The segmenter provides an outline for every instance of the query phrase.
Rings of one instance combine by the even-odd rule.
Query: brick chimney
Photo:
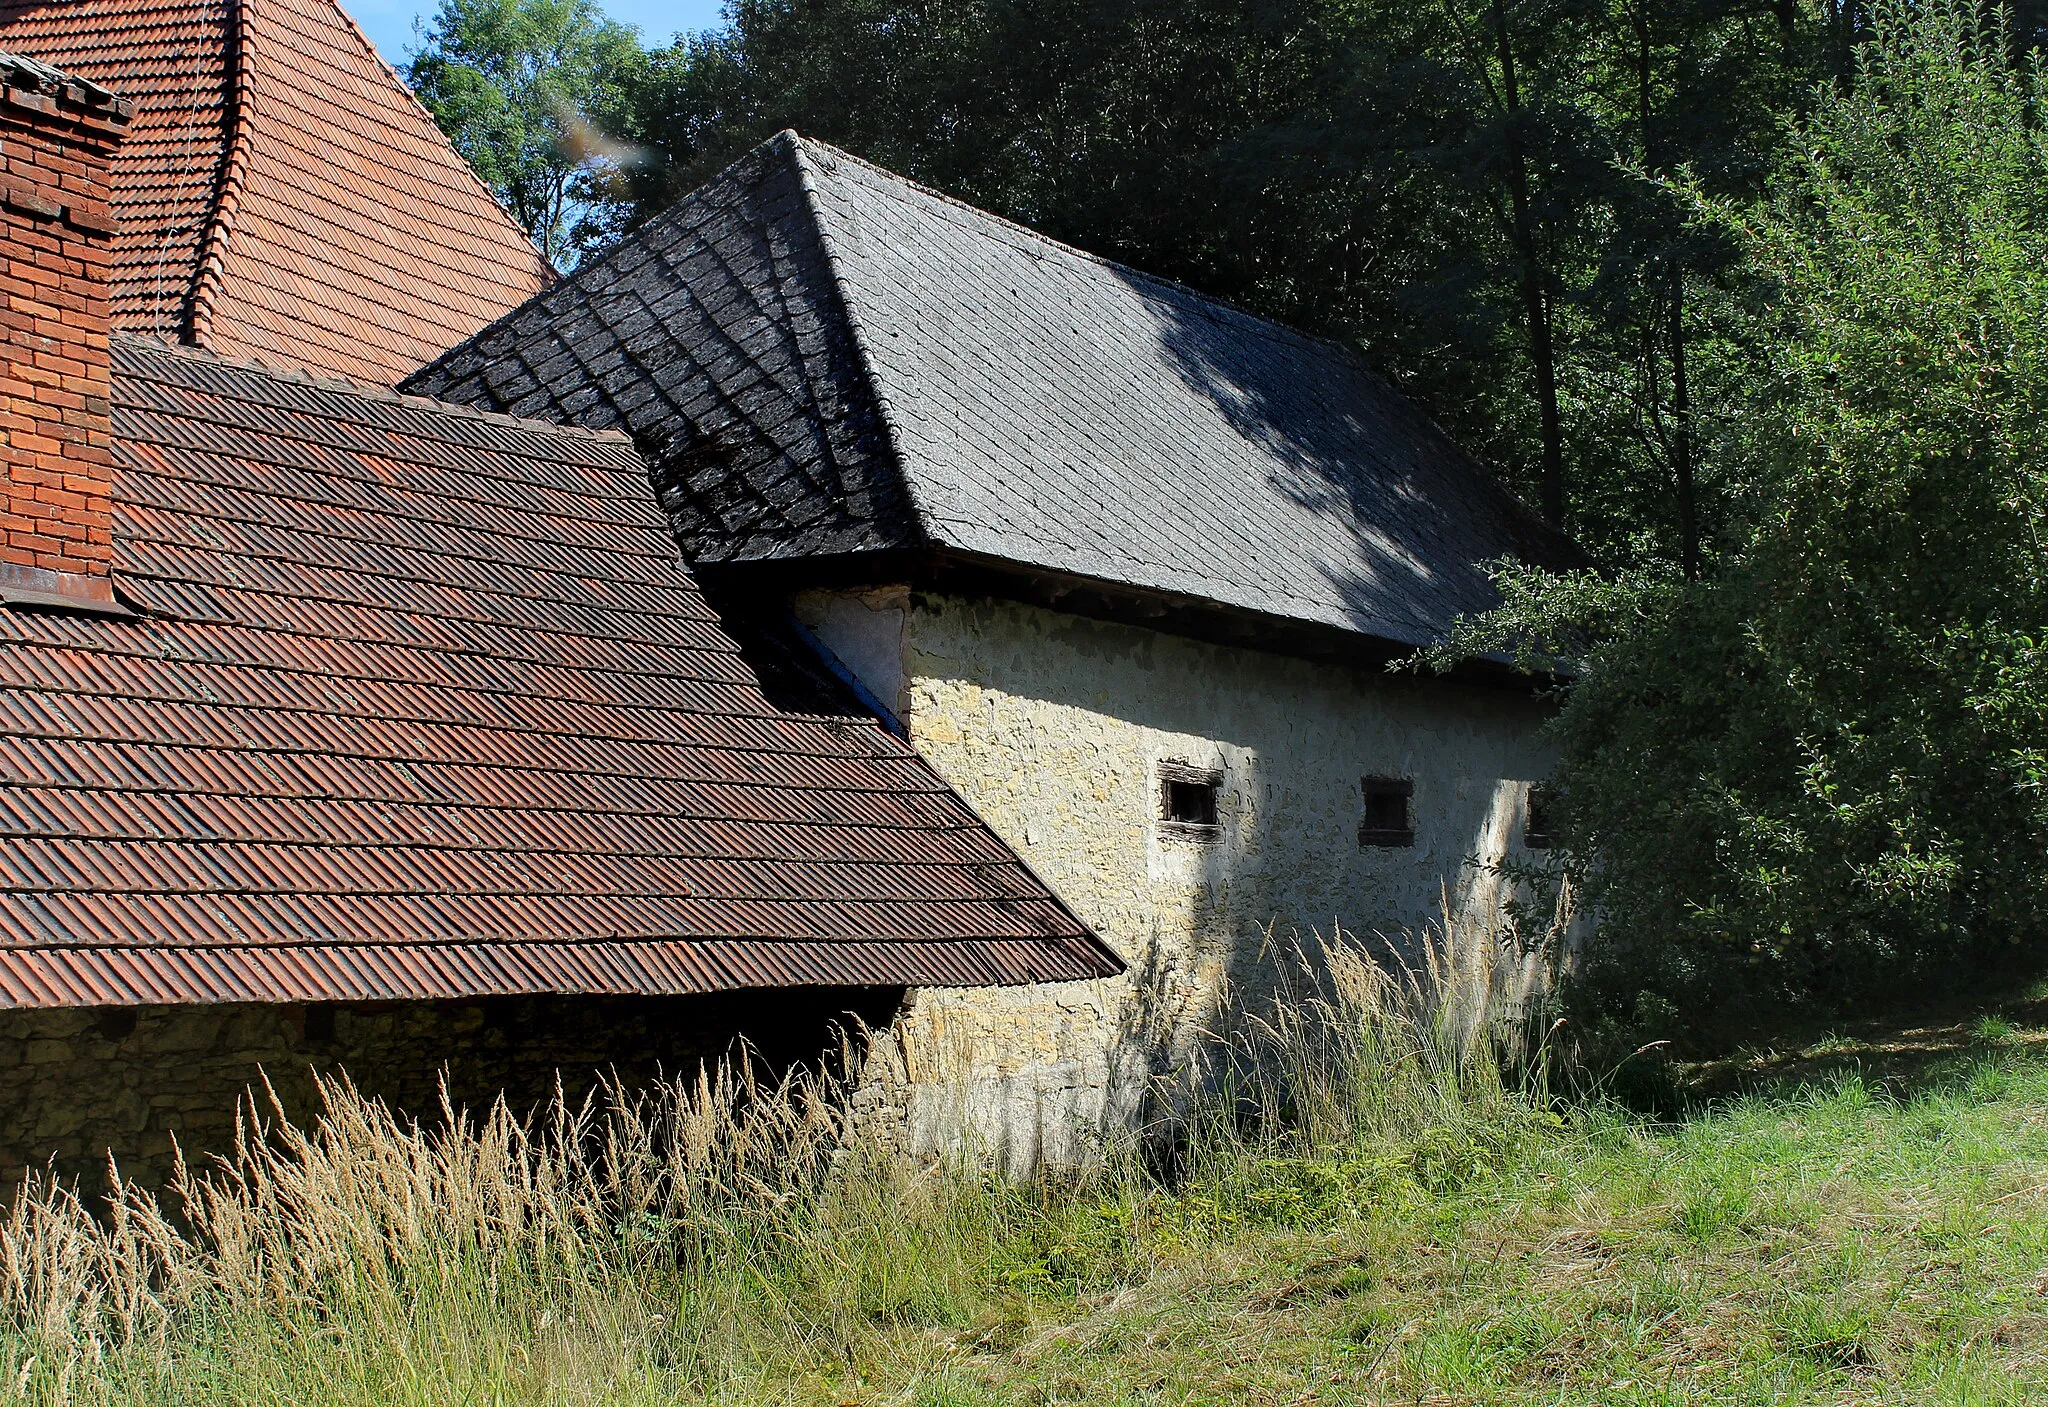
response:
[[[0,301],[0,447],[7,465],[5,540],[0,545],[0,598],[11,603],[120,611],[112,596],[109,292],[113,223],[109,210],[109,163],[133,113],[133,105],[99,87],[25,57],[0,52]]]

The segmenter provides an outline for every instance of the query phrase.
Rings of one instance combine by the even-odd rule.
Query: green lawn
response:
[[[1954,1057],[1903,1090],[1848,1074],[1726,1103],[1673,1126],[1647,1127],[1615,1115],[1577,1114],[1557,1134],[1527,1139],[1498,1165],[1457,1168],[1425,1185],[1381,1175],[1360,1180],[1381,1195],[1353,1202],[1333,1194],[1193,1211],[1169,1200],[1147,1210],[1130,1233],[1136,1250],[1092,1265],[1078,1256],[1071,1283],[1048,1276],[998,1297],[969,1325],[906,1330],[868,1359],[858,1380],[810,1384],[791,1396],[816,1401],[943,1403],[1997,1403],[2048,1400],[2048,1059],[2017,1044]],[[1274,1166],[1276,1184],[1317,1183],[1300,1168]]]

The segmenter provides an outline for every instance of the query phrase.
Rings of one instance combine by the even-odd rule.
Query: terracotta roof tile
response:
[[[112,288],[115,316],[125,328],[174,334],[180,330],[213,205],[214,186],[223,148],[227,51],[224,0],[0,0],[0,48],[25,53],[112,88],[137,105],[127,138],[116,156],[112,205],[122,224]]]
[[[540,256],[334,0],[0,0],[0,46],[52,62],[136,101],[138,112],[114,168],[114,202],[121,221],[113,293],[117,327],[187,339],[224,355],[388,385],[544,287],[551,276]]]
[[[983,984],[1110,975],[1121,965],[909,748],[869,717],[771,699],[759,668],[682,571],[627,441],[337,385],[283,377],[124,337],[115,341],[116,573],[135,620],[0,610],[0,1006],[160,1001],[373,999],[523,992],[679,992],[799,984]]]

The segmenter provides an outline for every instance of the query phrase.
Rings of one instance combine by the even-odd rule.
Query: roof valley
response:
[[[226,266],[248,166],[252,138],[253,38],[248,14],[255,0],[223,0],[226,80],[223,86],[223,127],[226,135],[198,268],[191,289],[180,341],[216,351],[213,330],[215,304],[222,294]]]

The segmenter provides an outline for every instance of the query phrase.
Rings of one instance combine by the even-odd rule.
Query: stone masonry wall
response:
[[[1098,1130],[1128,1121],[1152,1078],[1172,1069],[1198,1032],[1225,1019],[1224,993],[1256,1003],[1290,959],[1289,941],[1332,930],[1399,937],[1440,919],[1446,894],[1465,929],[1491,933],[1503,894],[1495,862],[1520,847],[1528,790],[1552,765],[1537,732],[1548,710],[1531,694],[1298,660],[1000,601],[930,596],[899,589],[804,594],[796,613],[907,724],[914,746],[1132,966],[1118,981],[993,991],[921,991],[900,1026],[900,1101],[919,1140],[936,1146],[971,1136],[1009,1165],[1080,1156]],[[1159,765],[1168,761],[1221,771],[1218,841],[1207,845],[1176,838],[1160,824]],[[1382,849],[1360,844],[1366,775],[1410,780],[1414,846]]]
[[[227,1149],[243,1093],[266,1075],[295,1119],[316,1112],[311,1071],[346,1072],[359,1088],[421,1118],[436,1118],[443,1072],[456,1105],[479,1110],[503,1093],[516,1111],[529,1112],[552,1096],[558,1071],[568,1097],[579,1101],[605,1070],[632,1084],[681,1073],[728,1053],[742,1035],[774,1069],[817,1058],[834,1038],[832,1024],[851,1012],[867,1023],[886,1026],[902,999],[899,991],[800,989],[684,997],[515,997],[447,1003],[402,1002],[324,1007],[233,1005],[0,1011],[0,1191],[18,1181],[25,1167],[47,1164],[98,1189],[109,1148],[126,1174],[156,1184],[167,1174],[173,1134],[189,1156]]]

